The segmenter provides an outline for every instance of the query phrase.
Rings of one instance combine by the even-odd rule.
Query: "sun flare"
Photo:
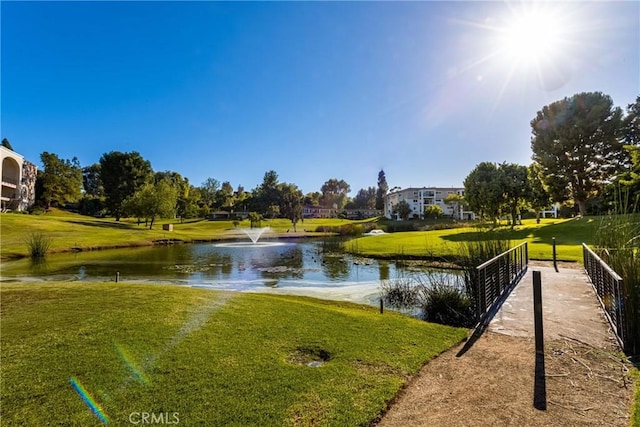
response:
[[[515,60],[521,63],[537,63],[549,59],[559,53],[561,44],[561,24],[552,13],[543,13],[539,11],[531,11],[514,16],[505,27],[500,38],[500,49],[502,54],[506,55],[508,59]]]

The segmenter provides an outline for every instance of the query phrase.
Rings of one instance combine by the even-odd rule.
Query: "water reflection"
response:
[[[44,262],[35,263],[28,259],[1,263],[0,270],[2,280],[18,280],[27,281],[33,278],[50,280],[112,281],[118,271],[121,282],[171,283],[216,289],[303,294],[327,298],[377,303],[379,296],[378,288],[381,280],[387,280],[415,273],[387,261],[363,260],[324,251],[321,242],[308,241],[300,243],[284,243],[280,245],[248,248],[234,247],[217,247],[213,244],[182,244],[53,255],[48,256]]]

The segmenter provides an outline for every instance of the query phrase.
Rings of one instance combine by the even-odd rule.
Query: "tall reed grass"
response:
[[[478,231],[472,238],[460,244],[458,250],[458,259],[457,263],[462,269],[466,294],[467,294],[473,303],[475,314],[477,306],[479,294],[479,280],[477,267],[485,262],[510,249],[512,245],[510,240],[504,239],[496,231]]]
[[[41,232],[33,232],[26,237],[26,242],[31,258],[36,259],[40,259],[45,257],[50,247],[52,242],[51,238],[47,236]]]
[[[595,251],[607,265],[611,267],[622,279],[622,287],[621,292],[624,334],[625,338],[624,349],[627,354],[634,355],[640,355],[640,212],[628,214],[611,214],[603,218],[601,223],[596,232],[595,239]]]

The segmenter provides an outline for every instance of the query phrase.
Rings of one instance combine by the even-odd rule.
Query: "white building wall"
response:
[[[450,216],[456,219],[475,219],[475,214],[470,211],[465,211],[463,206],[459,203],[457,207],[454,203],[445,203],[446,197],[450,194],[464,195],[464,188],[454,187],[447,188],[437,187],[421,187],[419,188],[410,188],[404,189],[388,194],[385,200],[385,217],[392,219],[397,219],[393,211],[398,203],[403,200],[408,203],[411,208],[412,212],[409,217],[416,215],[420,218],[424,218],[424,209],[430,205],[439,205],[445,215]]]

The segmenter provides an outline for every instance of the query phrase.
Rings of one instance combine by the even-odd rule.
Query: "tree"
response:
[[[560,203],[572,199],[578,206],[581,214],[586,214],[586,201],[598,191],[606,182],[614,179],[628,161],[628,154],[623,150],[623,146],[619,137],[621,126],[622,113],[620,108],[614,108],[610,97],[599,92],[578,93],[570,98],[565,98],[542,108],[531,122],[532,132],[531,146],[533,153],[533,160],[540,165],[543,180],[553,200]]]
[[[276,172],[271,170],[264,174],[263,181],[261,185],[254,189],[252,200],[253,207],[258,213],[265,214],[270,210],[272,206],[279,206],[278,176]]]
[[[175,209],[175,213],[181,220],[187,216],[187,205],[193,201],[189,202],[190,186],[188,178],[183,178],[178,172],[172,171],[165,171],[163,172],[156,172],[154,175],[154,182],[158,183],[163,180],[167,180],[175,189],[177,194]]]
[[[445,214],[443,210],[440,206],[436,204],[431,204],[433,205],[429,205],[425,206],[424,211],[424,217],[427,218],[427,217],[436,219],[441,217]]]
[[[321,203],[324,207],[342,210],[347,202],[347,195],[350,190],[350,185],[343,180],[331,179],[325,182],[321,188],[322,195],[321,199]]]
[[[377,202],[377,191],[375,187],[369,187],[366,189],[360,189],[356,196],[354,197],[353,201],[353,205],[355,209],[375,209]]]
[[[530,198],[531,190],[526,166],[519,165],[505,162],[499,165],[500,180],[503,191],[503,200],[510,213],[511,219],[511,227],[513,228],[516,224],[519,208],[523,206],[526,200]]]
[[[293,226],[294,232],[297,231],[296,226],[297,222],[303,218],[303,207],[302,203],[303,199],[303,195],[296,185],[293,184],[281,183],[279,187],[281,198],[281,204],[280,211],[283,216],[291,220]]]
[[[453,217],[457,219],[462,219],[462,216],[460,212],[460,208],[464,203],[464,197],[456,193],[450,193],[445,197],[444,202],[448,205],[452,206],[454,211]]]
[[[6,148],[12,151],[14,151],[14,150],[9,141],[7,138],[3,138],[1,142],[1,145]]]
[[[96,162],[95,164],[82,168],[82,182],[84,193],[79,204],[79,212],[84,215],[97,215],[101,214],[104,208],[104,202],[105,200],[104,191],[100,177],[100,165]]]
[[[132,214],[140,218],[144,218],[146,223],[149,222],[149,229],[151,230],[156,218],[172,218],[175,214],[175,208],[177,200],[177,190],[173,183],[168,178],[163,178],[154,185],[150,183],[146,184],[132,196],[127,199],[123,205],[128,213]]]
[[[100,177],[105,195],[105,204],[111,213],[119,222],[123,212],[122,205],[125,199],[132,196],[147,183],[152,180],[152,169],[150,163],[142,158],[138,152],[123,153],[121,152],[113,151],[108,153],[103,154],[99,162],[100,166]]]
[[[475,167],[464,180],[465,195],[465,199],[470,209],[477,213],[481,217],[485,217],[494,221],[498,218],[503,201],[503,190],[501,186],[500,172],[495,164],[490,162],[482,162]]]
[[[78,160],[75,156],[72,160],[61,159],[54,153],[43,152],[40,158],[44,168],[41,177],[42,191],[41,200],[43,200],[46,208],[50,208],[52,205],[63,206],[68,203],[75,203],[80,199],[82,188],[82,170]]]
[[[394,206],[393,211],[393,212],[397,214],[399,218],[403,220],[407,220],[412,211],[411,207],[408,202],[404,201],[406,200],[401,200]]]
[[[534,162],[528,167],[528,177],[530,189],[530,194],[528,201],[531,207],[536,213],[536,218],[538,224],[540,221],[540,212],[549,206],[551,202],[550,196],[546,190],[540,176],[540,165]]]
[[[627,114],[623,121],[623,137],[626,144],[636,146],[640,146],[640,96],[638,96],[635,102],[627,106]]]
[[[387,183],[385,174],[383,170],[380,170],[378,177],[376,196],[375,208],[379,210],[383,210],[385,203],[385,197],[387,193],[389,188]]]
[[[322,194],[319,192],[310,192],[305,195],[304,201],[304,205],[313,206],[320,206],[320,201]]]
[[[216,194],[216,203],[220,208],[229,210],[233,208],[234,202],[234,191],[232,186],[228,180],[222,183],[220,188]]]
[[[216,207],[216,198],[217,194],[220,184],[218,180],[210,177],[204,181],[200,187],[201,195],[201,199],[204,205],[210,208]]]

